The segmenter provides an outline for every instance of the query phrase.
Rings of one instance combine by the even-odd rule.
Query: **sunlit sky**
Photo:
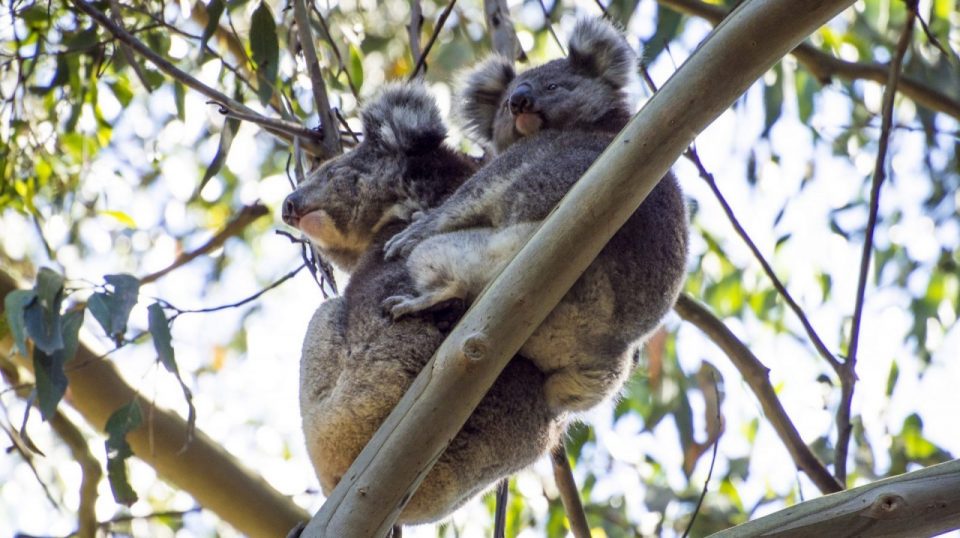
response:
[[[850,147],[850,158],[833,156],[830,145],[848,117],[849,97],[830,87],[820,93],[811,123],[823,139],[817,142],[789,103],[768,142],[758,142],[764,115],[761,90],[756,84],[734,110],[728,111],[697,139],[698,151],[743,224],[835,354],[853,307],[861,244],[830,233],[827,213],[859,197],[873,170],[874,149]],[[198,415],[198,427],[311,512],[322,504],[317,485],[303,446],[297,400],[299,348],[308,319],[323,297],[310,276],[305,272],[263,297],[255,307],[181,316],[172,329],[179,367],[188,374]],[[158,120],[176,112],[171,91],[138,97],[119,117],[114,132],[115,148],[90,165],[81,189],[90,197],[103,196],[102,209],[129,213],[139,230],[119,241],[110,232],[125,225],[107,214],[81,224],[81,239],[91,252],[82,259],[67,241],[65,220],[57,215],[45,220],[43,232],[73,282],[99,281],[104,273],[146,274],[170,265],[178,251],[173,237],[155,233],[162,221],[171,235],[181,235],[205,224],[200,213],[185,212],[181,203],[191,197],[216,149],[216,138],[197,145],[204,128],[224,121],[200,94],[187,92],[185,121],[159,127]],[[925,437],[953,454],[960,454],[957,426],[960,332],[954,322],[928,327],[932,363],[920,378],[912,347],[904,341],[911,324],[908,295],[900,289],[874,289],[871,283],[865,307],[853,414],[861,414],[880,472],[888,466],[886,448],[908,414],[923,416]],[[770,489],[783,493],[796,488],[798,478],[787,452],[771,428],[763,421],[752,444],[742,426],[760,413],[758,403],[729,360],[695,328],[670,315],[666,327],[677,332],[678,354],[685,372],[695,372],[706,359],[722,372],[726,397],[722,410],[728,428],[720,442],[716,476],[722,475],[728,459],[751,456],[751,481],[737,487],[745,506],[752,506]],[[648,454],[666,467],[673,488],[686,486],[676,429],[669,417],[649,433],[635,414],[613,423],[609,403],[582,417],[595,429],[598,443],[587,447],[575,473],[581,482],[587,469],[602,477],[590,493],[595,501],[622,495],[631,515],[652,530],[657,521],[643,515],[644,480],[653,474],[643,459]],[[144,288],[129,324],[145,328],[148,298],[160,297],[184,309],[232,303],[255,292],[300,264],[299,250],[284,237],[264,232],[246,249],[238,240],[226,243],[233,260],[214,286],[204,283],[213,261],[203,258]],[[775,333],[748,312],[742,320],[729,318],[727,324],[771,370],[771,381],[804,440],[812,441],[832,429],[839,390],[828,390],[815,379],[830,370],[806,341]],[[929,188],[919,155],[923,134],[899,130],[892,142],[892,179],[884,187],[880,213],[894,206],[909,209],[895,227],[879,226],[877,244],[899,243],[919,261],[934,261],[942,244],[956,249],[960,231],[955,221],[939,226],[918,210]],[[53,510],[28,467],[12,456],[0,458],[0,528],[35,534],[65,535],[75,529],[74,515]],[[259,166],[273,144],[246,124],[238,132],[226,165],[244,184],[236,204],[267,203],[280,230],[279,206],[290,187],[284,176],[258,177]],[[691,166],[681,162],[674,168],[703,228],[720,239],[733,264],[745,270],[743,282],[768,284],[758,265],[734,233],[713,196]],[[129,382],[164,405],[185,413],[181,389],[156,363],[152,345],[124,349],[112,357]],[[43,260],[42,248],[32,224],[9,212],[0,217],[0,245],[10,256]],[[193,508],[193,499],[160,483],[150,466],[134,461],[129,465],[134,488],[150,499],[168,499],[169,509]],[[704,22],[690,21],[684,35],[650,69],[661,85],[710,29]],[[515,480],[533,511],[546,514],[545,490],[554,491],[549,463],[544,460]],[[27,427],[49,462],[67,462],[71,456],[33,412]],[[641,39],[654,34],[654,2],[643,0],[628,31]],[[149,162],[154,151],[167,155],[159,181],[140,189],[137,162]],[[75,465],[58,465],[66,507],[76,508],[79,470]],[[209,513],[188,514],[186,536],[212,534],[215,518]],[[454,516],[455,522],[488,522],[487,508],[475,500]],[[103,480],[96,512],[107,520],[119,510]],[[704,403],[700,393],[690,394],[699,440],[704,438]],[[878,113],[882,87],[863,82],[866,107]],[[745,167],[750,151],[758,151],[758,186],[747,185]],[[899,360],[900,379],[892,399],[883,396],[893,360]],[[87,319],[84,341],[110,349],[92,320]],[[248,352],[242,356],[226,348],[243,326]],[[719,262],[712,253],[703,260],[704,279],[719,276]],[[824,304],[817,272],[833,277],[833,295]],[[7,417],[23,417],[23,402],[4,396]],[[224,189],[216,176],[200,195],[213,201]],[[450,87],[439,83],[432,88],[444,108],[450,107]],[[866,220],[864,210],[846,211],[844,224],[856,227]],[[919,294],[927,285],[920,270],[908,282],[909,291]],[[707,249],[695,230],[691,242],[691,260]],[[691,481],[702,484],[710,460],[701,459]],[[913,122],[913,107],[906,104],[898,109],[899,122]],[[215,86],[216,67],[209,63],[199,78]],[[816,496],[818,490],[803,476],[799,478],[804,497]],[[522,9],[515,16],[534,26],[537,10]],[[796,335],[804,334],[794,315],[786,313],[786,324]],[[408,536],[435,536],[431,526],[407,531]],[[476,525],[461,536],[486,536],[484,527]],[[130,510],[137,515],[153,511],[145,501]],[[106,102],[102,108],[108,119],[121,111]],[[565,17],[557,31],[566,36],[573,19]],[[940,117],[943,131],[956,130],[958,124]],[[785,203],[787,210],[777,226],[769,225]],[[956,320],[956,311],[939,312],[944,320]],[[788,232],[792,238],[775,249],[777,239]],[[520,536],[537,536],[542,532],[532,528]],[[813,176],[801,192],[798,187],[806,176]],[[775,502],[757,514],[778,510]],[[128,259],[141,259],[140,266],[126,265]]]

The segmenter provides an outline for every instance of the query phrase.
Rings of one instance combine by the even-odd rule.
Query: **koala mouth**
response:
[[[323,245],[323,238],[328,235],[332,224],[330,217],[324,210],[315,210],[300,217],[295,225],[305,234],[322,247]]]
[[[538,113],[532,112],[523,112],[515,116],[514,121],[515,128],[517,132],[524,136],[529,136],[539,132],[543,124],[543,119]]]

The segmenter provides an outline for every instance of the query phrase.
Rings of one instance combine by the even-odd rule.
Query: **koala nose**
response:
[[[302,199],[297,190],[286,197],[282,205],[282,219],[287,224],[295,227],[298,225],[301,215],[301,211]]]
[[[530,111],[532,109],[534,102],[532,88],[528,83],[521,83],[510,96],[509,103],[511,112],[515,115]]]

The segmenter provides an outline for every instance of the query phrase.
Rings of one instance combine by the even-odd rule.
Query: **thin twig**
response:
[[[571,530],[575,538],[590,538],[591,534],[580,498],[578,490],[564,445],[561,441],[551,453],[551,457],[555,479]]]
[[[838,437],[835,452],[835,475],[840,483],[846,483],[846,462],[852,427],[850,423],[850,409],[856,381],[855,371],[866,284],[873,247],[873,239],[878,217],[881,187],[886,177],[885,164],[891,130],[893,111],[904,56],[912,38],[917,6],[915,0],[907,0],[907,19],[891,63],[883,98],[881,131],[878,143],[878,149],[870,194],[869,213],[863,245],[856,297],[847,356],[842,368],[840,377],[841,387],[841,398],[836,415]]]
[[[954,50],[945,48],[931,30],[924,18],[917,13],[915,17],[919,22],[924,33],[927,38],[944,56],[947,60],[955,66],[960,65],[960,58]]]
[[[806,474],[823,494],[840,491],[844,488],[830,473],[804,441],[784,409],[769,379],[769,371],[745,344],[741,341],[715,316],[704,306],[686,294],[681,294],[674,308],[681,318],[697,327],[725,353],[740,373],[758,400],[765,416],[785,446],[795,465]]]
[[[311,86],[322,134],[322,144],[330,156],[341,153],[338,129],[332,113],[328,97],[310,27],[309,13],[306,6],[306,0],[294,0],[294,16],[296,21],[300,43],[300,48],[303,53],[311,81]]]
[[[554,30],[552,20],[551,22],[550,14],[543,0],[539,0],[539,5],[540,5],[545,18],[545,22],[548,30],[550,34],[564,56],[568,55],[562,42]]]
[[[319,21],[325,35],[327,41],[337,60],[339,71],[343,73],[347,79],[348,85],[354,97],[359,98],[359,90],[352,78],[348,69],[346,69],[342,56],[337,45],[333,40],[328,26],[325,19],[316,7],[314,3],[311,3],[311,9]],[[333,108],[334,112],[337,109]]]
[[[720,428],[713,440],[712,454],[709,468],[707,476],[704,482],[703,488],[684,532],[681,538],[686,538],[693,526],[709,488],[710,482],[716,461],[719,442],[722,432],[722,428]],[[722,424],[722,418],[720,412],[720,391],[714,374],[711,378],[713,383],[712,384],[717,405],[715,407],[716,412],[715,417],[717,424]]]
[[[416,62],[421,55],[420,36],[424,22],[421,4],[419,0],[411,0],[410,3],[411,18],[408,27],[408,36],[412,60]]]
[[[179,255],[171,265],[159,271],[146,275],[140,279],[141,284],[152,282],[164,276],[168,273],[186,264],[195,259],[220,247],[230,238],[240,234],[253,221],[269,213],[269,209],[259,201],[253,204],[244,206],[236,216],[232,219],[218,232],[205,243],[196,249]]]
[[[509,478],[504,478],[498,484],[496,492],[494,527],[493,538],[505,538],[506,516],[506,510],[509,497]]]
[[[419,57],[413,71],[408,80],[412,81],[421,75],[421,72],[426,70],[426,57],[430,52],[438,36],[451,12],[456,4],[456,0],[451,0],[440,16],[428,41],[422,53]]]
[[[306,147],[316,146],[316,144],[311,144],[311,140],[316,141],[320,132],[283,119],[266,117],[246,109],[234,110],[229,105],[214,100],[210,100],[205,104],[216,105],[219,113],[226,117],[256,124],[271,132],[283,132],[289,134],[291,138],[296,137],[304,139],[300,142]]]
[[[120,523],[124,523],[137,520],[143,520],[163,518],[181,518],[188,514],[201,512],[204,508],[197,506],[189,509],[177,511],[177,510],[164,511],[156,512],[140,516],[130,515],[125,515],[117,516],[109,520],[100,523],[99,526],[104,529],[108,528],[113,525]]]
[[[157,300],[167,307],[177,312],[168,321],[172,323],[175,318],[182,314],[203,313],[209,313],[239,307],[247,304],[257,299],[269,291],[277,287],[293,277],[303,269],[306,265],[304,264],[289,272],[266,287],[252,295],[233,303],[218,306],[199,309],[181,309],[164,300]]]
[[[741,224],[727,201],[721,192],[713,176],[704,166],[698,155],[695,147],[691,146],[683,155],[697,167],[700,176],[708,185],[720,204],[725,214],[737,233],[745,243],[768,277],[776,290],[783,298],[802,324],[811,342],[819,353],[831,366],[839,374],[841,363],[828,349],[813,327],[803,310],[791,295]]]

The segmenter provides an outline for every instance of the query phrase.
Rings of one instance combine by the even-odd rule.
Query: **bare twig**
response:
[[[98,525],[96,517],[95,506],[98,495],[97,488],[103,474],[101,466],[99,462],[90,451],[88,443],[79,428],[66,418],[61,411],[57,411],[49,422],[53,429],[69,448],[74,460],[80,465],[82,474],[80,489],[80,499],[77,516],[78,520],[78,526],[76,534],[79,538],[95,538]]]
[[[408,27],[408,37],[412,60],[415,62],[421,57],[420,35],[424,21],[421,4],[419,0],[411,0],[410,3],[411,18]]]
[[[485,19],[490,36],[492,49],[498,54],[512,60],[526,61],[526,57],[520,45],[516,35],[506,0],[484,0]]]
[[[174,310],[176,313],[168,321],[172,323],[175,318],[182,314],[195,313],[209,313],[239,307],[247,304],[257,299],[269,291],[277,287],[293,277],[303,269],[306,265],[301,265],[289,272],[272,283],[254,294],[236,302],[218,306],[199,309],[182,309],[175,306],[164,300],[159,300],[163,305]]]
[[[420,54],[415,66],[408,80],[412,81],[419,77],[426,69],[426,59],[444,26],[446,21],[456,4],[456,0],[451,0],[445,9],[440,15],[432,33],[422,53]]]
[[[546,6],[543,0],[539,0],[539,5],[540,5],[545,18],[545,23],[550,34],[552,38],[555,42],[564,56],[568,55],[562,42],[554,30],[549,11]]]
[[[121,43],[119,47],[124,58],[134,71],[144,88],[148,89],[151,87],[141,66],[137,63],[133,54],[128,45]],[[110,0],[111,14],[118,25],[122,25],[122,17],[118,0]]]
[[[897,91],[904,56],[911,41],[916,17],[916,0],[907,0],[907,15],[904,28],[891,63],[883,97],[881,130],[870,196],[869,213],[863,245],[854,312],[851,327],[851,333],[847,356],[842,368],[840,377],[841,387],[841,398],[836,417],[838,437],[835,452],[835,475],[840,483],[846,483],[846,462],[850,437],[852,429],[850,422],[850,409],[856,381],[855,371],[866,284],[873,246],[874,233],[878,218],[880,190],[886,176],[885,169],[886,158],[891,130],[894,102]]]
[[[113,525],[138,520],[144,520],[162,518],[181,518],[188,514],[201,512],[203,508],[198,506],[185,510],[175,510],[155,512],[141,516],[129,515],[121,515],[105,521],[98,524],[101,528],[106,529]]]
[[[246,206],[218,232],[205,243],[193,251],[181,254],[171,265],[159,271],[146,275],[140,279],[141,284],[152,282],[164,276],[168,273],[188,263],[198,257],[208,253],[222,246],[226,240],[239,234],[253,221],[269,213],[269,209],[260,202]]]
[[[889,66],[877,63],[867,64],[845,61],[823,52],[808,43],[802,43],[790,53],[820,81],[825,84],[834,76],[847,80],[870,80],[881,84],[888,83]],[[960,101],[942,91],[909,76],[901,76],[899,80],[900,92],[922,106],[934,111],[942,112],[960,120]],[[682,13],[701,17],[716,25],[726,17],[727,12],[725,8],[698,0],[656,0],[661,4]]]
[[[207,104],[216,105],[219,113],[226,117],[249,122],[260,126],[272,133],[282,132],[288,134],[292,141],[294,137],[302,139],[301,144],[306,148],[311,148],[315,151],[318,146],[315,142],[318,136],[323,136],[317,131],[286,120],[267,117],[245,109],[232,109],[229,105],[211,99]]]
[[[740,236],[771,281],[774,287],[797,317],[803,326],[811,342],[819,353],[839,375],[841,364],[825,345],[808,319],[803,310],[791,295],[741,224],[727,201],[721,192],[713,176],[704,166],[696,150],[695,146],[691,146],[684,154],[697,168],[701,178],[706,182],[717,199],[736,232]]]
[[[496,506],[494,524],[493,538],[505,538],[506,512],[509,494],[509,478],[504,478],[498,484],[496,492]]]
[[[920,24],[925,35],[931,44],[941,52],[948,61],[956,66],[960,64],[960,58],[954,50],[945,48],[929,27],[925,19],[917,13],[915,17]]]
[[[578,488],[574,479],[565,447],[561,441],[551,453],[551,457],[554,475],[564,509],[567,515],[571,530],[575,538],[590,538],[591,534],[580,498]]]
[[[341,148],[337,124],[332,113],[313,39],[312,32],[310,28],[309,13],[306,6],[306,0],[294,0],[294,14],[297,25],[300,47],[306,63],[311,81],[311,85],[315,103],[321,126],[322,142],[328,156],[332,156],[341,153]]]
[[[724,352],[741,374],[757,398],[766,417],[778,435],[793,459],[795,465],[806,474],[822,493],[832,493],[844,489],[805,443],[782,406],[768,377],[769,371],[743,342],[738,339],[729,329],[706,308],[686,294],[681,294],[674,308],[684,320],[696,326]]]
[[[722,435],[722,418],[720,412],[720,391],[717,382],[715,372],[711,377],[712,385],[714,393],[711,399],[708,399],[708,410],[710,401],[715,403],[714,407],[715,415],[716,432],[711,432],[713,449],[709,468],[707,476],[704,482],[703,488],[684,532],[681,538],[686,538],[692,528],[707,493],[709,489],[709,485],[715,465],[720,436]],[[716,371],[711,368],[711,373]]]
[[[359,98],[359,90],[352,78],[348,69],[346,69],[342,56],[337,45],[333,40],[328,26],[325,19],[316,7],[315,3],[311,3],[311,9],[319,21],[328,43],[336,58],[338,63],[339,72],[342,72],[345,76],[353,96]],[[336,107],[332,110],[336,111]]]

